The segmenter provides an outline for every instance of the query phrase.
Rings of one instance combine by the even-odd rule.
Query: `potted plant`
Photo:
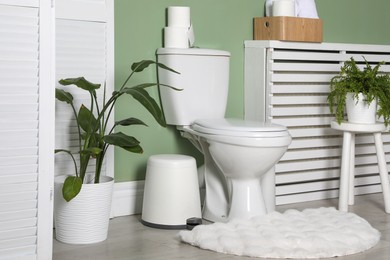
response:
[[[361,70],[355,60],[351,56],[350,60],[345,61],[341,68],[340,73],[332,78],[330,82],[330,92],[327,98],[331,113],[334,114],[336,119],[339,124],[344,120],[344,107],[347,111],[348,121],[354,123],[375,123],[377,118],[382,117],[386,127],[389,123],[390,117],[390,76],[379,71],[380,66],[384,64],[383,61],[372,67],[363,56],[366,65]],[[370,117],[366,117],[366,114],[370,114]]]
[[[84,104],[77,111],[73,103],[73,96],[68,92],[62,89],[56,88],[56,99],[71,106],[77,123],[78,137],[78,150],[79,164],[77,165],[74,155],[71,151],[57,148],[56,153],[61,152],[67,153],[73,159],[75,173],[69,176],[60,176],[55,179],[55,216],[56,238],[62,242],[76,244],[83,244],[99,242],[105,240],[107,236],[108,224],[111,207],[111,199],[113,179],[107,176],[100,176],[105,155],[110,145],[118,146],[130,152],[137,153],[143,152],[140,142],[134,137],[120,132],[114,133],[115,126],[147,125],[138,118],[131,117],[115,122],[113,126],[109,128],[109,120],[117,100],[124,95],[130,95],[147,109],[158,123],[162,126],[166,126],[163,114],[158,104],[148,93],[145,89],[154,86],[163,84],[153,83],[145,83],[130,87],[126,86],[134,73],[141,72],[152,64],[175,73],[177,72],[160,63],[148,59],[132,64],[130,74],[121,87],[113,93],[107,101],[105,87],[103,93],[103,101],[99,103],[96,90],[100,88],[100,84],[91,83],[83,77],[62,79],[58,82],[63,86],[73,85],[90,93],[90,105],[88,109]],[[94,159],[94,173],[90,176],[86,173],[87,167]]]

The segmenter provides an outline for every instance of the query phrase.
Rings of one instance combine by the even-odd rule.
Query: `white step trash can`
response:
[[[174,154],[162,154],[150,156],[147,163],[141,221],[144,225],[155,228],[170,229],[185,229],[187,219],[194,218],[201,218],[201,212],[200,197],[196,162],[194,158],[190,156]]]

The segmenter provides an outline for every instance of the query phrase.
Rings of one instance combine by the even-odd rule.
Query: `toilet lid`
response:
[[[199,132],[207,134],[212,134],[232,136],[243,137],[276,137],[289,135],[285,126],[275,124],[253,121],[249,121],[237,119],[223,119],[202,119],[196,120],[192,126],[192,129]]]

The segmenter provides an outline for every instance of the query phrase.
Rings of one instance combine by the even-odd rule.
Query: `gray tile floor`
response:
[[[200,249],[180,242],[176,237],[178,231],[155,229],[143,226],[139,221],[140,215],[129,216],[114,218],[110,222],[109,236],[107,240],[98,244],[78,246],[64,244],[54,240],[53,253],[53,260],[75,260],[126,259],[189,259],[193,260],[198,259],[257,259],[255,258],[241,257],[222,254]],[[384,213],[384,208],[382,194],[375,194],[359,196],[356,197],[354,206],[350,206],[349,210],[366,219],[371,225],[382,233],[381,241],[373,248],[363,253],[342,257],[338,257],[337,260],[384,260],[390,259],[390,214]],[[291,208],[302,210],[306,208],[331,207],[337,207],[338,199],[331,199],[329,200],[324,200],[278,206],[277,210],[281,212]]]

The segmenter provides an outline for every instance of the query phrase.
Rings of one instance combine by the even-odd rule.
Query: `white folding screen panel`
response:
[[[97,0],[86,1],[78,0],[68,1],[56,0],[56,87],[62,88],[71,93],[75,99],[74,101],[77,112],[81,104],[85,104],[88,108],[90,105],[90,98],[88,92],[78,89],[74,86],[63,87],[57,81],[64,78],[73,78],[82,76],[94,83],[98,83],[102,85],[97,94],[101,101],[103,96],[104,84],[106,84],[106,94],[110,96],[114,88],[113,83],[113,1]],[[77,146],[78,142],[76,123],[71,107],[65,103],[56,101],[56,148],[68,149],[76,153],[78,150]],[[55,175],[70,174],[74,174],[74,169],[72,161],[67,154],[56,154]],[[106,155],[106,160],[103,166],[102,174],[105,175],[113,176],[113,149]],[[93,172],[94,168],[89,166],[87,172]]]
[[[61,19],[66,19],[88,21],[95,21],[106,22],[108,18],[109,20],[111,15],[109,10],[111,7],[112,1],[102,0],[56,0],[56,18]]]
[[[353,57],[363,65],[363,56],[371,63],[375,64],[381,61],[390,62],[390,46],[324,43],[320,44],[281,42],[275,41],[246,41],[245,46],[245,118],[255,120],[266,121],[287,126],[293,140],[286,153],[275,167],[276,175],[276,182],[277,204],[282,204],[336,197],[338,196],[342,138],[341,133],[330,128],[330,122],[333,118],[330,113],[327,101],[330,79],[338,73],[343,62]],[[356,145],[355,194],[371,193],[381,191],[374,142],[372,136],[362,134],[357,136]],[[384,133],[383,138],[387,161],[390,162],[390,134]],[[390,66],[386,65],[381,68],[386,73],[390,73]]]
[[[30,7],[38,7],[40,2],[40,0],[0,0],[0,4],[5,5],[19,6]]]
[[[51,14],[52,10],[50,1],[8,1],[0,0],[0,138],[2,145],[0,149],[0,259],[51,259],[52,249],[52,200],[51,195],[53,183],[54,159],[53,153],[54,145],[54,96],[52,74],[53,74],[52,53],[53,48]]]

